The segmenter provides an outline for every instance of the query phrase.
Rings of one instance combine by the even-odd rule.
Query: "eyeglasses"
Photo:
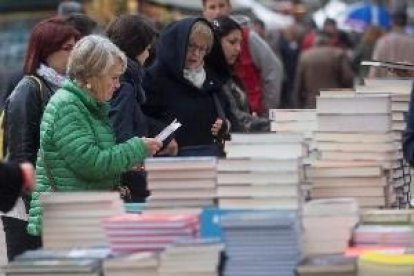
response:
[[[188,51],[194,53],[197,51],[198,51],[200,55],[201,54],[203,55],[207,53],[208,49],[207,47],[201,46],[195,45],[197,44],[190,43],[188,46]]]
[[[60,49],[60,50],[68,52],[72,51],[74,47],[74,44],[65,44],[67,45],[63,45]]]

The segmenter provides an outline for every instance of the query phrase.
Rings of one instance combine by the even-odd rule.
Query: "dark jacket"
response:
[[[249,106],[245,92],[239,87],[233,79],[230,79],[223,87],[223,91],[225,95],[228,100],[230,107],[230,117],[229,117],[231,124],[232,132],[270,132],[270,120],[266,118],[255,116],[250,113]]]
[[[7,212],[11,210],[20,194],[22,187],[22,183],[23,179],[20,167],[16,164],[10,163],[0,163],[0,212]]]
[[[141,107],[144,103],[146,99],[145,92],[141,85],[143,74],[143,70],[138,62],[128,59],[126,72],[121,76],[120,87],[114,94],[111,100],[111,109],[109,114],[115,134],[117,143],[122,143],[134,137],[153,137],[161,131],[165,125],[146,116],[143,112]],[[131,192],[131,201],[136,202],[143,202],[148,195],[145,172],[141,171],[129,171],[121,175],[121,183],[129,188]]]
[[[42,87],[41,91],[38,83],[34,80],[26,76],[18,84],[6,102],[5,111],[6,124],[5,127],[5,138],[7,142],[7,160],[20,163],[21,162],[28,161],[35,165],[36,157],[39,147],[40,123],[43,113],[44,108],[52,95],[58,88],[58,87],[41,78]]]
[[[149,115],[166,123],[170,123],[176,118],[182,123],[182,127],[178,129],[175,136],[180,150],[183,147],[189,146],[210,145],[214,143],[214,138],[211,132],[211,127],[219,116],[212,94],[216,94],[223,108],[225,114],[229,114],[228,105],[221,90],[223,84],[226,79],[227,65],[220,49],[215,46],[209,55],[205,57],[206,80],[200,90],[183,77],[183,73],[189,36],[193,24],[198,21],[204,21],[210,26],[206,20],[201,18],[187,18],[172,24],[163,31],[160,37],[157,52],[157,57],[153,65],[149,68],[144,77],[143,86],[147,94],[147,100],[143,110]]]
[[[405,132],[403,134],[403,149],[404,157],[408,162],[411,166],[414,166],[414,85],[413,88],[411,92],[411,97],[409,106],[409,110],[406,119],[407,123]]]

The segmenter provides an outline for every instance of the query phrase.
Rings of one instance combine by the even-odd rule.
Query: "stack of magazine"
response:
[[[178,215],[156,214],[125,214],[104,220],[104,226],[109,242],[111,248],[113,252],[122,253],[127,253],[147,251],[161,251],[166,247],[179,239],[188,238],[192,238],[198,235],[199,224],[197,215]]]
[[[224,276],[249,276],[253,275],[274,276],[293,276],[295,268],[301,258],[299,220],[297,213],[293,211],[253,211],[246,212],[234,213],[222,216],[221,220],[226,248],[227,259],[224,271]]]

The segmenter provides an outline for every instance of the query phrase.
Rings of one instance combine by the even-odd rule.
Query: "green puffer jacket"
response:
[[[119,177],[120,173],[143,161],[147,155],[147,150],[142,140],[136,137],[116,146],[108,115],[109,108],[106,103],[99,103],[88,94],[83,91],[72,82],[67,81],[62,88],[57,91],[51,99],[45,109],[40,128],[40,146],[36,166],[36,187],[32,195],[29,214],[28,229],[29,234],[37,236],[41,234],[41,224],[42,210],[39,200],[40,193],[53,191],[46,173],[41,151],[46,162],[46,168],[52,177],[59,192],[71,191],[104,190],[109,191],[119,183]]]

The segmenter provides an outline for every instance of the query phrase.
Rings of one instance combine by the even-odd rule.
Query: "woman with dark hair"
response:
[[[224,85],[223,90],[230,104],[230,108],[231,114],[230,119],[232,127],[232,132],[257,132],[270,131],[270,120],[260,117],[252,115],[250,111],[247,96],[245,92],[236,81],[236,77],[234,76]],[[238,60],[240,55],[242,38],[242,30],[240,25],[230,17],[224,16],[225,17],[220,17],[212,21],[215,33],[218,38],[224,54],[227,65],[230,67],[231,71]]]
[[[143,16],[137,15],[122,15],[114,20],[107,28],[107,37],[127,55],[127,68],[120,80],[120,87],[114,92],[114,96],[111,100],[111,107],[110,116],[117,140],[117,143],[121,143],[135,136],[142,137],[155,137],[162,129],[165,125],[150,118],[143,113],[141,106],[145,102],[146,96],[141,84],[143,75],[143,66],[149,55],[149,51],[155,41],[157,33],[149,20]],[[122,176],[121,182],[131,191],[131,197],[130,201],[137,202],[143,202],[148,195],[146,177],[145,171],[139,166],[134,170],[126,172]],[[161,153],[168,155],[176,155],[177,151],[177,144],[173,139]]]
[[[69,55],[75,43],[80,38],[77,30],[65,23],[64,18],[54,17],[42,21],[35,26],[30,36],[23,69],[25,76],[17,85],[5,103],[5,138],[7,145],[6,159],[15,163],[29,162],[35,165],[36,157],[39,147],[40,123],[45,105],[57,89],[61,87],[65,79],[66,67]],[[35,249],[41,245],[40,238],[28,235],[26,231],[27,216],[23,201],[19,200],[13,210],[2,217],[6,238],[8,259],[12,260],[16,256],[28,249]]]

